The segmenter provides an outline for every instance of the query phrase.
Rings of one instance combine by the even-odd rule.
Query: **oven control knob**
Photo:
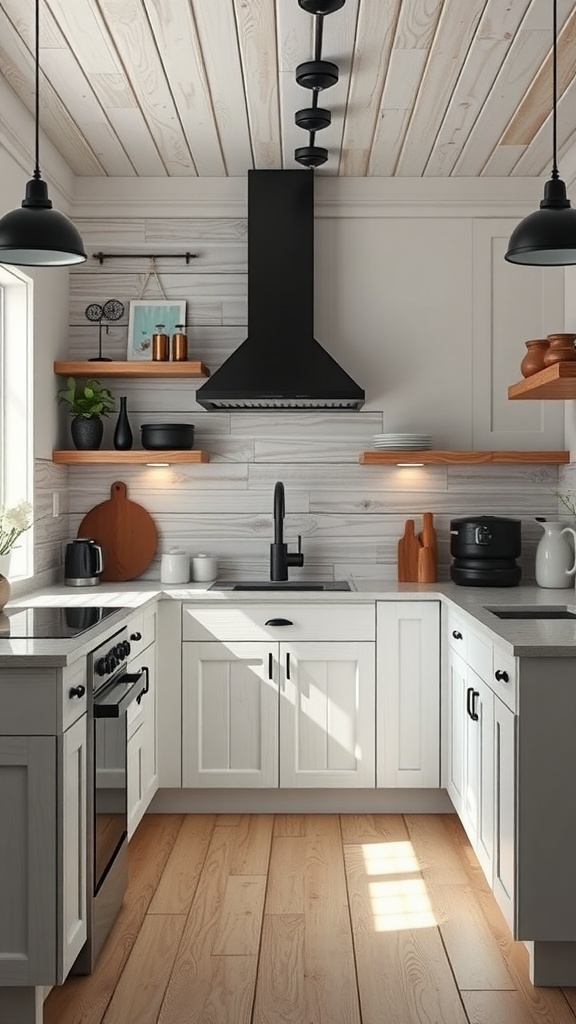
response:
[[[130,656],[131,650],[131,645],[129,641],[124,641],[124,648],[126,653],[126,657]]]
[[[106,665],[107,659],[105,658],[99,658],[95,666],[95,671],[97,675],[102,676],[106,675],[107,669]]]
[[[109,658],[109,661],[110,667],[109,671],[113,671],[117,666],[118,665],[118,661],[116,657],[112,654]]]

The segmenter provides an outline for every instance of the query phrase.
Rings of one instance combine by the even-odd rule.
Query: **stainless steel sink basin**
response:
[[[525,608],[520,607],[498,608],[487,608],[485,609],[501,619],[519,619],[542,620],[569,619],[576,619],[576,612],[570,611],[567,607],[557,606],[559,607]]]
[[[217,581],[210,586],[209,590],[252,591],[351,591],[352,587],[348,581],[300,581],[296,580],[280,581]]]

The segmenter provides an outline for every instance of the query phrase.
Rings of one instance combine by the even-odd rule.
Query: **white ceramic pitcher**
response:
[[[571,566],[566,570],[568,578],[572,577],[576,575],[576,555],[572,555],[571,562]],[[574,547],[576,552],[576,531],[572,527],[566,526],[562,531],[563,535],[567,533],[571,534],[574,541]]]
[[[576,574],[576,563],[570,542],[564,534],[570,531],[576,539],[576,533],[571,527],[565,527],[563,523],[542,521],[540,524],[544,531],[536,550],[535,574],[537,584],[544,588],[556,589],[573,586],[572,575]]]

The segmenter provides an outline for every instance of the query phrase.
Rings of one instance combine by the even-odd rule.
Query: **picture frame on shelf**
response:
[[[158,333],[158,325],[162,325],[162,332],[170,336],[174,333],[177,325],[186,324],[186,301],[170,301],[130,300],[127,352],[127,360],[152,360],[152,334]]]

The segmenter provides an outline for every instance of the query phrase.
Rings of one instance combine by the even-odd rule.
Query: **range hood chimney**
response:
[[[314,239],[314,172],[310,170],[249,170],[248,175],[248,337],[196,393],[196,400],[207,410],[271,410],[294,411],[325,410],[358,410],[364,403],[365,393],[313,337]]]

